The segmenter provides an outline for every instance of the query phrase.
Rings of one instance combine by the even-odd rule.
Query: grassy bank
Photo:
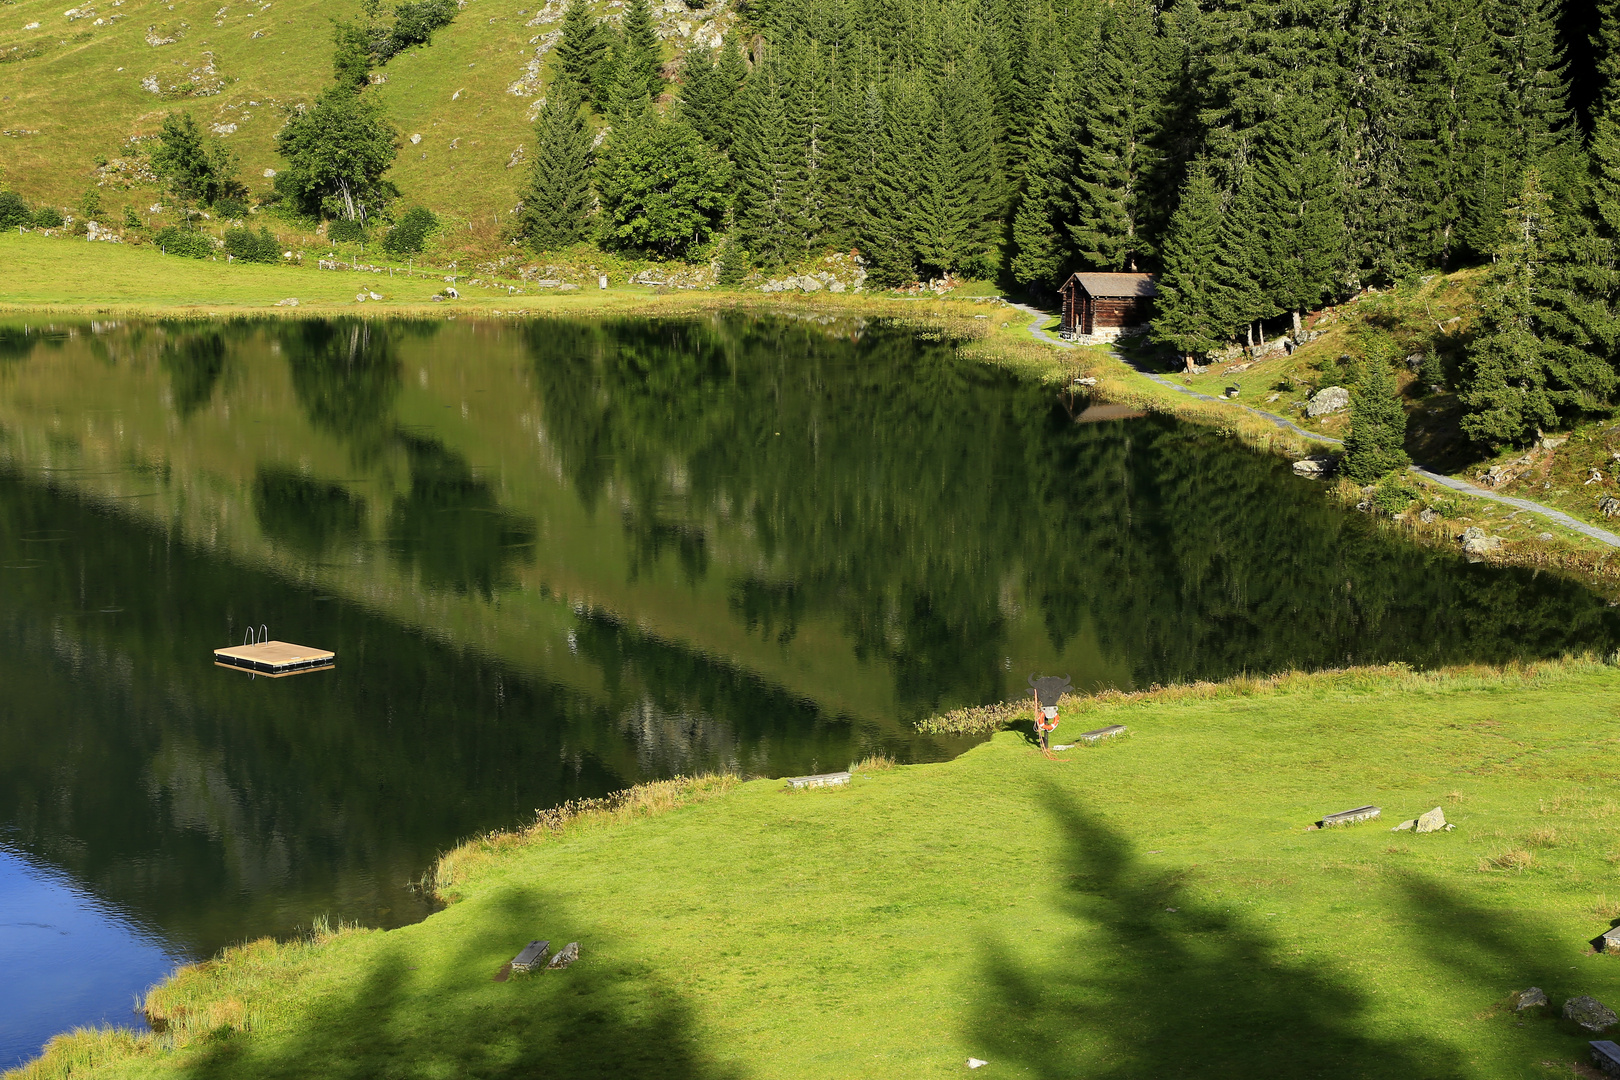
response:
[[[840,790],[787,791],[779,781],[672,783],[604,809],[551,817],[518,834],[479,838],[446,858],[438,880],[457,902],[421,924],[389,932],[323,929],[303,943],[248,945],[182,974],[147,1002],[167,1034],[141,1039],[77,1034],[16,1076],[939,1076],[957,1074],[971,1054],[1004,1076],[1195,1076],[1540,1077],[1573,1075],[1587,1037],[1555,1016],[1513,1017],[1507,995],[1537,984],[1557,1003],[1581,993],[1620,1005],[1620,959],[1591,954],[1586,942],[1620,915],[1620,806],[1605,761],[1620,735],[1620,671],[1577,661],[1508,671],[1326,673],[1090,700],[1059,731],[1121,721],[1127,737],[1046,759],[1010,730],[949,764],[871,769]],[[534,936],[583,945],[573,969],[494,981],[503,963]],[[1370,802],[1385,808],[1382,822],[1309,832],[1322,814]],[[1420,837],[1388,827],[1440,804],[1457,831]]]

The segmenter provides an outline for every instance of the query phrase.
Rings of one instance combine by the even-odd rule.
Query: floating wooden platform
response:
[[[849,784],[851,777],[851,773],[846,771],[832,773],[790,778],[786,781],[790,787],[799,788],[831,786]]]
[[[262,643],[231,647],[215,650],[214,659],[217,666],[227,667],[273,677],[279,677],[328,669],[334,666],[335,652],[279,641],[268,641]]]

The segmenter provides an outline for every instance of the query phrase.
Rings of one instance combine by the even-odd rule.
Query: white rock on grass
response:
[[[1422,834],[1453,828],[1446,823],[1442,808],[1438,806],[1416,818],[1415,832]]]
[[[1347,388],[1336,386],[1331,386],[1318,391],[1309,401],[1306,411],[1309,417],[1314,418],[1340,411],[1348,407],[1350,403],[1350,394]]]

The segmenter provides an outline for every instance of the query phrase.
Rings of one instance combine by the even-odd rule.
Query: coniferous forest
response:
[[[525,233],[540,248],[590,239],[673,257],[717,250],[721,265],[781,266],[831,250],[859,250],[877,284],[900,284],[942,273],[988,278],[1047,297],[1074,270],[1134,270],[1160,273],[1155,338],[1187,357],[1296,325],[1303,312],[1431,271],[1487,264],[1483,324],[1459,381],[1470,404],[1466,433],[1482,442],[1507,443],[1614,394],[1620,385],[1620,273],[1620,12],[1567,10],[1556,0],[1213,0],[1072,0],[750,0],[743,11],[754,36],[662,66],[646,0],[631,0],[619,25],[596,19],[582,0],[570,0],[537,139],[537,159],[523,209]]]

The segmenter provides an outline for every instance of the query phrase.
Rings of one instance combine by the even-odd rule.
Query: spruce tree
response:
[[[1295,332],[1299,331],[1302,315],[1333,296],[1341,287],[1346,264],[1344,221],[1328,122],[1317,103],[1296,98],[1286,103],[1262,147],[1255,175],[1256,191],[1260,205],[1261,285],[1274,306],[1292,313]]]
[[[1556,421],[1558,405],[1570,402],[1569,387],[1560,387],[1553,377],[1555,344],[1545,334],[1546,283],[1553,216],[1549,198],[1541,186],[1537,169],[1527,171],[1518,198],[1509,206],[1499,248],[1480,298],[1482,314],[1480,331],[1464,367],[1466,387],[1461,396],[1469,411],[1460,425],[1469,438],[1495,446],[1525,442],[1538,427],[1552,427]]]
[[[661,46],[648,0],[628,0],[625,6],[615,73],[619,86],[618,92],[626,99],[645,97],[656,100],[662,90],[661,63]]]
[[[520,218],[523,235],[538,250],[553,250],[580,242],[587,232],[592,202],[591,178],[592,138],[580,114],[582,103],[578,87],[564,79],[554,82],[535,126],[535,153]]]
[[[1222,198],[1205,160],[1194,161],[1163,243],[1163,271],[1159,277],[1156,313],[1152,323],[1153,336],[1178,350],[1190,371],[1196,356],[1216,348],[1222,329],[1216,322],[1217,299],[1214,288],[1221,231]]]
[[[1254,322],[1278,312],[1279,306],[1267,297],[1262,280],[1265,255],[1260,226],[1260,203],[1254,167],[1240,165],[1234,169],[1233,186],[1226,199],[1217,234],[1210,292],[1214,304],[1212,314],[1224,336],[1241,328],[1248,344],[1254,345]]]
[[[562,19],[561,34],[555,49],[560,77],[583,89],[585,95],[600,108],[605,101],[606,88],[598,85],[599,70],[610,45],[605,30],[592,15],[588,0],[569,0]]]
[[[1411,89],[1421,56],[1413,6],[1403,0],[1361,0],[1349,27],[1349,54],[1344,74],[1346,144],[1343,155],[1343,183],[1351,263],[1366,280],[1387,283],[1397,279],[1409,265],[1414,213],[1405,171],[1408,155],[1407,139],[1417,128]]]
[[[1471,179],[1479,176],[1479,162],[1493,125],[1499,123],[1492,90],[1497,83],[1496,57],[1479,0],[1431,0],[1415,82],[1415,128],[1407,145],[1406,173],[1413,199],[1412,248],[1414,256],[1445,268],[1469,250],[1463,232]]]
[[[1055,73],[1042,110],[1042,118],[1031,137],[1024,172],[1023,188],[1012,222],[1013,253],[1010,264],[1012,276],[1024,289],[1055,290],[1064,274],[1072,266],[1074,255],[1063,222],[1074,217],[1069,202],[1070,180],[1068,151],[1074,144],[1079,112],[1075,81],[1066,66]]]
[[[779,64],[770,57],[751,74],[742,96],[740,130],[734,147],[737,198],[736,217],[738,240],[765,266],[781,266],[796,252],[793,237],[796,189],[800,179],[801,147],[789,125],[786,90],[779,76]]]
[[[1068,228],[1079,262],[1095,270],[1136,270],[1139,259],[1151,255],[1148,184],[1155,167],[1156,146],[1167,85],[1161,64],[1153,5],[1147,0],[1124,0],[1111,8],[1103,29],[1102,46],[1094,67],[1085,82],[1086,91],[1080,111],[1082,121],[1070,191],[1073,215]]]
[[[712,145],[723,150],[730,150],[735,135],[737,99],[747,73],[746,63],[734,39],[728,39],[718,55],[711,49],[696,46],[683,57],[679,100],[681,116]]]
[[[1370,362],[1351,390],[1351,427],[1341,468],[1342,473],[1355,483],[1366,484],[1374,482],[1394,470],[1403,468],[1411,461],[1403,448],[1407,421],[1388,363],[1380,357]]]

